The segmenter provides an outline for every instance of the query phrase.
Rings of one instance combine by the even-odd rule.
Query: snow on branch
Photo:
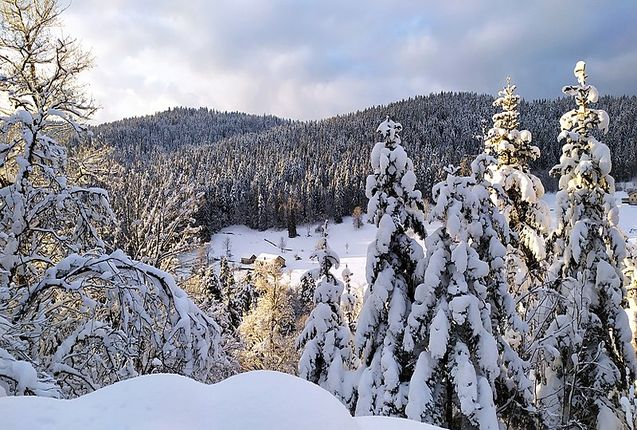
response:
[[[223,363],[224,359],[219,348],[219,327],[210,317],[200,311],[169,275],[151,266],[132,260],[119,250],[107,255],[70,255],[46,271],[42,280],[31,288],[16,314],[16,319],[29,322],[28,327],[40,340],[40,355],[44,370],[56,376],[66,395],[78,395],[131,376],[156,372],[167,372],[183,374],[205,381],[212,380],[214,367]]]

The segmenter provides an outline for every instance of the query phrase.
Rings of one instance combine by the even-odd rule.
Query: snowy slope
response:
[[[262,429],[291,430],[436,430],[434,427],[412,421],[374,417],[352,418],[340,402],[327,392],[317,386],[299,378],[278,372],[260,371],[238,375],[214,385],[205,385],[182,376],[161,374],[144,376],[120,382],[73,400],[56,400],[38,397],[0,397],[0,414],[3,430],[112,430],[116,429],[155,430],[183,429],[192,430],[258,430]]]

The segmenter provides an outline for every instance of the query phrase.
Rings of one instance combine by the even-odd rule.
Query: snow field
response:
[[[299,285],[301,276],[308,270],[318,268],[318,263],[310,258],[322,234],[314,229],[323,223],[315,223],[310,225],[310,236],[308,237],[307,225],[298,226],[299,237],[293,238],[287,238],[287,230],[270,229],[265,231],[257,231],[244,226],[232,226],[223,229],[212,237],[208,247],[208,254],[218,258],[224,255],[223,243],[226,238],[230,240],[232,256],[231,260],[240,267],[247,268],[251,267],[239,263],[241,258],[262,253],[277,254],[286,259],[286,267],[283,268],[284,280],[292,286]],[[365,222],[360,229],[356,229],[353,225],[351,217],[345,217],[342,224],[329,223],[329,246],[340,256],[340,267],[332,270],[337,279],[342,280],[342,271],[347,266],[352,272],[352,286],[361,289],[366,285],[365,268],[368,244],[372,241],[376,233],[376,228],[372,225]],[[287,246],[284,246],[292,251],[282,251],[267,240],[278,245],[283,236]],[[300,259],[296,260],[297,255]]]
[[[122,430],[126,429],[145,430],[300,430],[435,430],[437,427],[406,420],[375,417],[352,418],[344,406],[328,392],[309,382],[287,374],[269,371],[258,371],[237,375],[214,385],[205,385],[183,376],[164,374],[146,375],[117,383],[73,400],[57,400],[40,397],[7,397],[0,400],[0,412],[3,430]]]

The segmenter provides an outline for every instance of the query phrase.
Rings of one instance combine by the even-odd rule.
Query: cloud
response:
[[[588,61],[591,81],[605,94],[636,94],[637,28],[632,24],[637,15],[637,4],[632,0],[605,2],[578,0],[519,2],[493,0],[484,2],[387,1],[236,0],[232,2],[193,0],[179,4],[166,0],[109,1],[85,0],[73,2],[64,15],[68,33],[79,38],[96,57],[96,67],[85,76],[91,92],[103,108],[96,117],[97,122],[150,113],[178,105],[274,114],[290,118],[316,119],[433,91],[445,90],[495,93],[510,74],[525,98],[557,97],[562,86],[572,81],[572,67],[579,58]]]

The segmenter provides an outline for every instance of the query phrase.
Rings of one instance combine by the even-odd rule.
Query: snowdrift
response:
[[[149,375],[120,382],[73,400],[57,400],[40,397],[0,397],[0,414],[3,430],[103,430],[124,429],[147,430],[257,430],[261,429],[294,430],[432,430],[437,428],[408,420],[374,417],[352,417],[339,401],[319,387],[299,378],[278,372],[258,371],[238,375],[214,385],[205,385],[185,377],[165,374]]]

